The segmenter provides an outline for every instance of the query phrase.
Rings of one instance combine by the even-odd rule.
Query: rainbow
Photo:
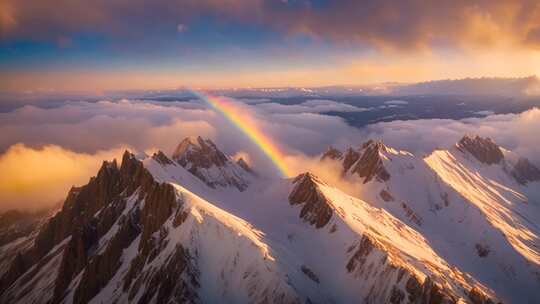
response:
[[[223,97],[213,96],[196,91],[192,91],[194,95],[195,95],[210,105],[214,109],[220,113],[253,142],[276,167],[281,175],[285,177],[291,176],[290,172],[287,167],[284,160],[284,155],[273,141],[262,132],[257,124],[243,109],[227,99]]]

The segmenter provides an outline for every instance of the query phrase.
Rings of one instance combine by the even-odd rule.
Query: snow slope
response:
[[[12,261],[0,280],[0,303],[217,303],[496,303],[500,299],[507,303],[538,302],[537,223],[529,218],[538,212],[534,196],[538,182],[520,184],[508,173],[512,163],[482,166],[461,150],[437,151],[425,159],[372,142],[346,153],[335,153],[335,159],[344,163],[344,175],[360,175],[362,197],[352,197],[308,172],[291,179],[256,177],[234,163],[212,143],[201,139],[200,149],[192,147],[193,140],[188,141],[174,160],[159,152],[151,156],[125,153],[120,166],[115,162],[105,162],[98,173],[87,185],[71,190],[62,209],[24,246],[11,243],[1,249],[20,259]],[[220,177],[235,176],[237,170],[244,170],[240,179],[220,179],[224,184],[209,182],[208,176],[192,170],[194,163],[203,168],[220,163]],[[187,151],[191,153],[188,162],[180,161]]]
[[[440,256],[450,264],[469,274],[493,290],[507,303],[533,302],[540,301],[540,296],[536,291],[540,285],[539,276],[540,270],[537,260],[537,252],[540,245],[538,227],[538,181],[521,184],[511,175],[512,166],[508,150],[504,153],[509,159],[490,165],[479,162],[474,156],[455,147],[448,150],[436,151],[423,159],[405,151],[399,151],[385,146],[377,151],[382,166],[389,177],[386,181],[375,178],[364,184],[359,184],[362,193],[361,197],[375,206],[382,208],[398,218],[420,233]],[[338,161],[345,162],[344,157],[334,152]],[[353,175],[351,169],[345,174]],[[363,153],[362,149],[358,149],[359,155]],[[355,168],[354,162],[349,168]]]

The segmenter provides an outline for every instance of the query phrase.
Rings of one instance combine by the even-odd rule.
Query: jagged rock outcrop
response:
[[[38,272],[40,267],[46,264],[42,261],[52,248],[67,238],[67,244],[60,248],[62,256],[51,301],[57,303],[62,301],[73,278],[83,271],[82,280],[84,284],[75,293],[74,302],[85,303],[95,295],[114,275],[121,252],[141,232],[145,239],[141,244],[145,243],[152,233],[160,227],[165,219],[172,213],[172,204],[177,202],[171,185],[158,183],[134,155],[126,151],[123,156],[121,168],[119,168],[116,161],[103,163],[96,177],[92,177],[86,186],[71,189],[61,211],[59,212],[45,224],[37,236],[33,247],[19,255],[12,263],[10,269],[0,281],[3,292],[32,266],[37,265],[29,276]],[[123,224],[103,253],[95,253],[99,240],[109,231],[126,209],[126,200],[136,193],[139,200],[147,200],[139,221],[138,213],[128,218],[124,215],[122,219]],[[12,296],[0,294],[8,300]]]
[[[459,197],[438,181],[429,188],[427,200],[422,200],[423,188],[415,187],[434,177],[430,170],[419,178],[415,175],[421,167],[412,154],[390,148],[378,141],[368,141],[360,147],[327,155],[343,163],[343,171],[352,177],[361,177],[366,185],[357,185],[372,196],[364,199],[346,194],[309,173],[301,174],[292,180],[254,180],[253,191],[238,192],[220,188],[210,189],[199,182],[200,177],[184,169],[191,168],[192,163],[182,163],[158,151],[150,156],[125,153],[120,167],[116,161],[104,163],[96,176],[85,186],[72,188],[63,208],[38,231],[34,231],[18,252],[9,258],[10,269],[1,274],[0,303],[101,303],[215,303],[335,303],[360,301],[367,303],[495,303],[498,291],[504,289],[444,255],[428,231],[433,223],[444,229],[443,213],[434,207],[437,203],[450,208],[460,205]],[[487,238],[458,247],[470,250],[472,258],[487,264],[504,252]],[[501,166],[509,175],[517,171],[525,181],[536,175],[529,162],[513,163],[507,161]],[[251,172],[243,159],[235,161],[224,154],[226,160],[222,168]],[[201,139],[206,147],[199,150],[189,145],[200,145],[199,140],[191,140],[181,150],[201,153],[216,146]],[[469,157],[454,149],[455,158],[444,158],[445,167]],[[203,177],[224,177],[201,170]],[[529,289],[535,282],[518,281]],[[497,167],[477,166],[473,167],[494,171]],[[217,168],[214,157],[210,157],[211,168]],[[443,246],[453,249],[440,236]],[[533,291],[526,291],[526,297],[535,296]],[[411,197],[403,196],[410,190]]]
[[[348,148],[343,158],[343,172],[344,174],[349,171],[350,168],[357,162],[360,157],[361,154],[357,151],[351,148]]]
[[[248,186],[248,180],[247,176],[251,176],[251,171],[245,162],[239,163],[235,162],[228,156],[219,150],[215,144],[211,140],[198,137],[196,139],[189,137],[183,140],[177,147],[173,153],[172,159],[204,182],[210,187],[215,188],[219,186],[224,187],[232,186],[241,191],[245,190]]]
[[[13,210],[9,210],[0,214],[0,247],[18,238],[25,237],[27,236],[41,226],[47,218],[52,215],[54,208],[43,210],[36,212]]]
[[[120,260],[123,250],[129,246],[134,239],[140,234],[139,210],[135,208],[132,212],[122,216],[119,220],[120,227],[118,232],[107,245],[104,251],[93,256],[86,266],[86,268],[82,275],[80,283],[74,294],[74,303],[87,303],[91,299],[105,286],[118,270],[121,264]]]
[[[477,160],[481,162],[489,165],[499,163],[504,159],[504,155],[500,148],[494,141],[489,138],[485,138],[478,136],[473,137],[468,135],[466,135],[457,143],[457,147],[463,152],[467,152],[474,156]]]
[[[374,177],[379,181],[386,181],[390,179],[390,175],[384,167],[383,162],[381,158],[381,153],[386,151],[386,146],[382,142],[370,140],[362,145],[361,152],[361,156],[354,167],[351,169],[351,173],[356,174],[364,179],[364,183],[370,182]]]
[[[363,235],[357,245],[349,249],[350,258],[346,266],[347,271],[362,280],[373,280],[377,282],[374,289],[372,289],[366,299],[366,303],[378,303],[382,300],[380,295],[389,292],[388,302],[393,303],[446,304],[463,303],[459,301],[460,297],[455,290],[451,289],[443,277],[436,278],[428,276],[423,280],[405,264],[399,262],[400,258],[393,251],[367,235]],[[465,290],[468,302],[473,303],[491,304],[496,303],[488,296],[474,286],[469,290]],[[380,286],[391,286],[391,290],[386,290]]]
[[[387,147],[380,141],[369,140],[356,149],[349,147],[344,153],[330,146],[324,154],[322,155],[321,160],[329,159],[341,161],[343,169],[342,175],[355,174],[363,179],[363,183],[367,183],[372,180],[375,179],[382,182],[390,180],[390,175],[383,165],[383,154],[387,151]]]
[[[321,183],[315,176],[308,172],[298,176],[293,180],[294,188],[289,196],[289,201],[291,205],[302,205],[299,217],[317,228],[323,228],[330,220],[333,213],[332,208],[328,205],[332,203],[323,195],[319,191],[316,183]]]
[[[339,150],[331,146],[329,146],[326,151],[325,151],[321,157],[321,160],[329,159],[334,160],[339,160],[343,158],[343,153]]]
[[[159,150],[159,151],[153,154],[152,157],[155,160],[159,163],[164,166],[173,164],[173,161],[168,158],[163,152]]]

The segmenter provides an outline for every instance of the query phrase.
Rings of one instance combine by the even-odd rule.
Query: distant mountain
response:
[[[535,76],[518,78],[505,78],[491,77],[436,80],[424,82],[407,84],[391,82],[368,85],[346,86],[333,86],[301,88],[292,87],[278,88],[229,89],[215,90],[214,94],[226,95],[233,97],[276,98],[305,97],[322,98],[346,96],[373,95],[398,95],[402,96],[413,95],[492,95],[507,96],[540,95],[540,80]]]
[[[540,93],[540,80],[535,76],[520,78],[471,78],[451,80],[439,80],[407,85],[399,85],[391,88],[392,94],[401,95],[487,95],[516,96]]]
[[[121,161],[104,162],[97,174],[84,186],[71,188],[61,210],[28,233],[9,241],[0,248],[0,303],[487,303],[535,303],[540,301],[539,202],[540,171],[534,164],[498,146],[492,140],[467,135],[453,147],[435,152],[423,159],[372,140],[343,152],[331,147],[320,157],[341,163],[341,175],[357,181],[362,194],[359,198],[348,195],[309,172],[287,179],[258,177],[244,162],[233,160],[209,140],[198,137],[183,140],[171,156],[159,151],[151,156],[138,156],[126,151]]]

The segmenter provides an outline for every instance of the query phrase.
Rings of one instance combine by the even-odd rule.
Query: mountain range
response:
[[[489,138],[467,135],[453,146],[421,156],[386,146],[382,141],[370,140],[342,150],[331,147],[320,156],[320,162],[335,162],[342,178],[354,182],[360,194],[352,195],[308,171],[290,178],[263,177],[243,159],[235,159],[223,152],[210,139],[184,138],[170,156],[161,151],[150,155],[125,152],[121,161],[105,161],[95,176],[85,185],[70,190],[62,206],[55,211],[29,215],[11,213],[2,215],[0,225],[0,303],[475,303],[540,303],[540,170],[529,160],[499,146]]]

